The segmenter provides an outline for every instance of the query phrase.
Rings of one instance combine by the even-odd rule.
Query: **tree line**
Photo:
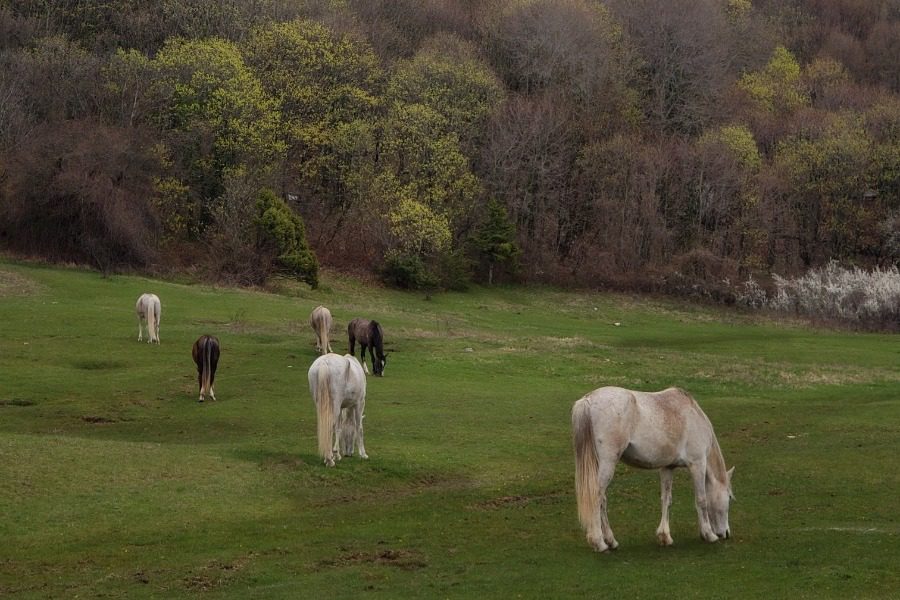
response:
[[[397,285],[417,288],[460,287],[470,280],[519,280],[729,294],[726,281],[796,274],[835,260],[854,266],[889,266],[900,262],[900,11],[892,0],[425,0],[148,1],[0,0],[0,244],[13,251],[59,260],[88,262],[102,269],[190,269],[206,277],[246,284],[262,284],[271,273],[285,272],[316,285],[318,265],[375,271]]]

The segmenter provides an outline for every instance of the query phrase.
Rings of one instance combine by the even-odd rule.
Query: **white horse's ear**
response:
[[[734,466],[726,472],[728,483],[727,481],[728,487],[728,491],[730,499],[735,500],[735,497],[733,493],[731,484],[732,478],[735,468]]]

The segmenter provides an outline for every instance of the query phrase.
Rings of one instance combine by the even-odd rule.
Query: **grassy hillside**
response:
[[[103,279],[94,273],[0,262],[0,595],[31,597],[187,597],[202,591],[210,598],[578,597],[612,593],[626,597],[882,597],[900,588],[896,456],[900,427],[900,345],[896,336],[830,332],[687,305],[621,296],[514,288],[441,295],[433,299],[373,288],[331,274],[316,292],[288,285],[277,295],[120,277]],[[699,540],[687,473],[676,474],[671,548],[657,547],[658,481],[654,473],[620,467],[610,490],[610,522],[622,547],[609,555],[593,554],[584,539],[575,515],[569,409],[588,390],[608,384],[645,389],[679,385],[694,393],[714,424],[729,467],[736,464],[731,522],[734,539],[711,545]],[[305,323],[311,309],[321,302],[329,306],[336,319],[335,351],[346,352],[345,324],[356,315],[378,319],[385,327],[389,357],[385,378],[370,378],[365,432],[370,461],[351,458],[326,471],[315,454],[315,416],[305,377],[314,356],[314,335]],[[223,343],[214,403],[198,404],[190,344],[202,333],[216,334]],[[133,301],[144,291],[157,292],[163,304],[160,347],[138,343]]]

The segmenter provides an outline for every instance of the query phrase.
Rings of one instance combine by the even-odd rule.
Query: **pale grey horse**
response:
[[[656,534],[660,543],[667,546],[673,544],[669,526],[669,513],[674,468],[686,467],[691,474],[701,538],[711,543],[731,535],[728,517],[730,501],[733,497],[731,483],[734,468],[726,471],[725,462],[711,423],[694,399],[681,389],[672,388],[652,393],[633,391],[617,387],[603,387],[588,394],[574,403],[572,415],[576,469],[576,490],[579,519],[586,532],[588,541],[598,552],[618,547],[608,520],[606,491],[619,460],[638,468],[660,470],[662,517]]]

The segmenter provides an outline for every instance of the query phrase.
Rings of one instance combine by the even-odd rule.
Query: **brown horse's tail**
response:
[[[202,342],[201,351],[202,365],[201,395],[211,396],[212,378],[211,356],[212,352],[213,340],[209,337],[205,337]]]
[[[579,519],[581,524],[585,528],[590,538],[596,523],[597,512],[599,509],[599,463],[596,451],[590,408],[588,401],[584,397],[575,403],[572,412],[572,421],[576,471],[575,484]]]
[[[320,456],[326,459],[331,458],[335,415],[330,392],[330,376],[328,364],[323,361],[318,367],[316,385],[314,396],[317,412],[317,426],[318,448]]]

